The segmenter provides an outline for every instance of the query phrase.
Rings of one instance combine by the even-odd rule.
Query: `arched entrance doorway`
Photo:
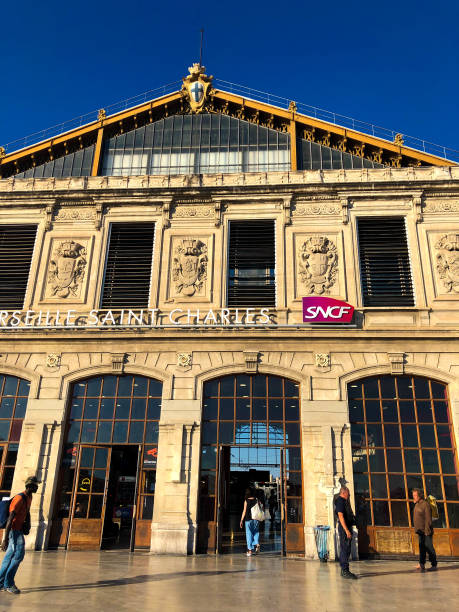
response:
[[[60,470],[56,504],[49,546],[65,546],[69,549],[122,548],[149,547],[155,490],[157,449],[162,390],[162,382],[137,375],[109,375],[90,378],[73,383]]]
[[[417,376],[375,376],[362,379],[348,384],[349,415],[351,426],[355,502],[359,531],[359,547],[361,555],[376,554],[415,554],[417,544],[412,523],[412,488],[422,488],[426,496],[433,495],[437,501],[440,516],[433,524],[435,530],[434,543],[438,554],[448,556],[459,555],[459,482],[457,456],[447,386],[437,381]]]
[[[304,554],[304,537],[299,383],[280,377],[262,374],[254,375],[239,374],[211,380],[204,384],[203,400],[199,504],[198,552],[240,552],[246,549],[244,533],[239,526],[245,488],[249,485],[256,487],[266,506],[266,518],[262,531],[262,549],[278,553]]]

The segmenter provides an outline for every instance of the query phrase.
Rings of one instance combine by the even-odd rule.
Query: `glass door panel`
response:
[[[79,450],[78,462],[70,520],[69,538],[67,548],[74,550],[83,550],[99,548],[101,540],[104,520],[107,489],[110,468],[111,448],[102,446],[82,445]]]
[[[304,555],[305,546],[304,537],[303,508],[302,497],[301,471],[295,472],[290,469],[300,466],[299,452],[292,453],[290,449],[281,449],[282,461],[282,513],[284,518],[283,525],[285,532],[283,539],[283,552],[287,555]]]

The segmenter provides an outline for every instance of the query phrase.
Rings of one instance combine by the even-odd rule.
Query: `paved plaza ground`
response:
[[[0,610],[28,611],[57,610],[88,612],[97,610],[115,612],[127,610],[184,611],[241,611],[304,610],[319,611],[402,610],[429,609],[438,611],[457,610],[459,598],[459,563],[443,562],[436,573],[417,574],[413,571],[414,563],[405,561],[364,561],[352,563],[352,568],[359,577],[357,581],[342,580],[338,563],[323,563],[261,555],[250,559],[237,555],[185,557],[155,556],[146,553],[102,552],[51,552],[28,552],[17,574],[17,585],[23,591],[19,597],[0,591]]]

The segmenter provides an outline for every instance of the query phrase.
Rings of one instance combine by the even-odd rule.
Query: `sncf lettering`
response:
[[[311,306],[306,309],[307,315],[306,313],[305,318],[309,319],[313,319],[320,315],[321,315],[325,318],[331,318],[338,319],[343,317],[343,315],[348,313],[350,309],[349,307],[329,306],[324,309],[323,307],[319,306]]]

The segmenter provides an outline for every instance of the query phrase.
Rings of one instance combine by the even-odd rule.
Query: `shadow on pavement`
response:
[[[412,569],[395,571],[397,570],[382,572],[370,572],[362,573],[357,576],[360,578],[364,578],[382,576],[392,575],[407,574],[418,574],[421,572],[417,572],[414,568]],[[436,572],[430,572],[428,568],[426,572],[424,574],[436,573],[441,571],[452,570],[459,570],[459,565],[451,565],[449,566],[444,566],[438,567]]]
[[[253,572],[257,570],[249,569],[247,570],[196,571],[182,572],[178,572],[166,574],[150,574],[124,578],[125,579],[102,580],[95,582],[76,584],[48,586],[33,588],[20,589],[22,593],[44,592],[53,591],[78,590],[92,588],[101,588],[125,585],[137,584],[160,581],[170,579],[174,579],[179,577],[202,576],[215,576],[227,574]]]

